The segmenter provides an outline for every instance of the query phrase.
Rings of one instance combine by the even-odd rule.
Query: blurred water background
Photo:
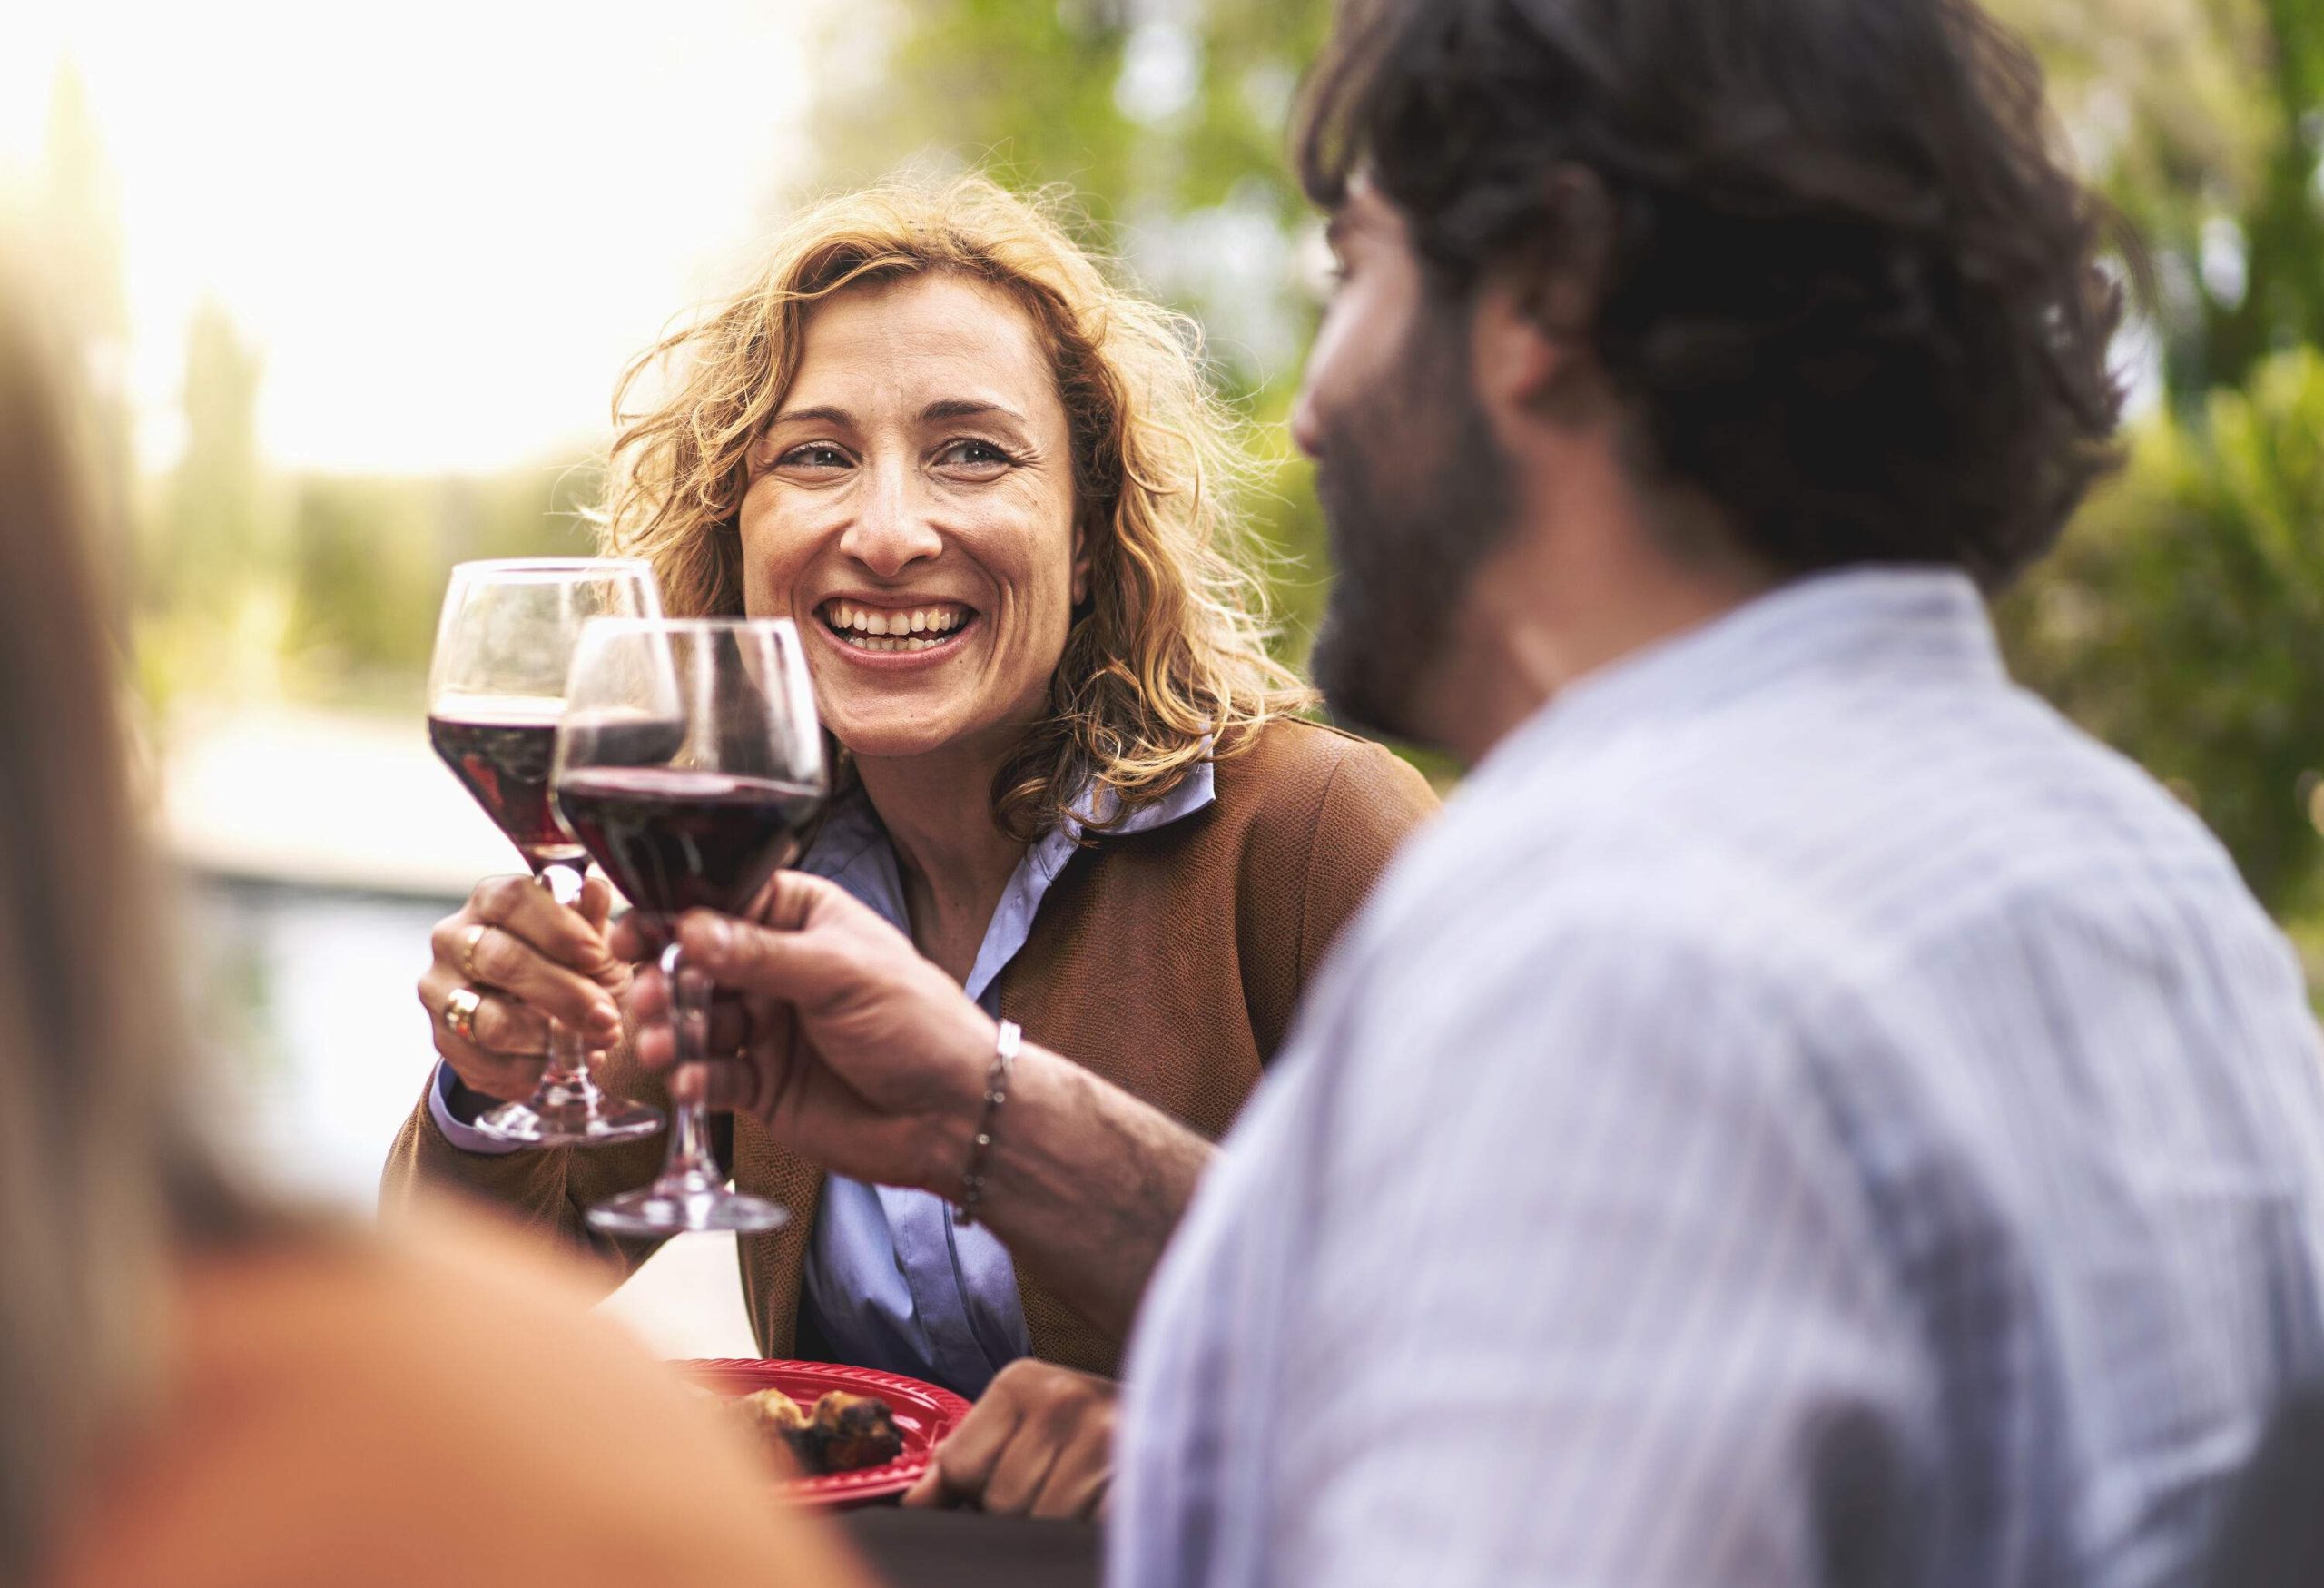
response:
[[[1288,178],[1282,129],[1328,19],[1328,0],[712,0],[652,15],[626,5],[419,0],[382,15],[251,0],[186,8],[147,0],[21,0],[0,15],[0,233],[44,276],[91,391],[84,426],[122,594],[123,639],[166,838],[182,865],[190,967],[219,1074],[220,1111],[286,1184],[351,1210],[369,1207],[381,1155],[428,1069],[428,1021],[412,997],[429,925],[509,852],[426,751],[419,690],[447,567],[463,557],[582,549],[615,374],[669,317],[736,281],[760,240],[803,197],[897,168],[984,166],[1017,186],[1069,185],[1084,237],[1201,325],[1219,382],[1247,418],[1287,655],[1302,656],[1324,572],[1313,498],[1282,430],[1324,273],[1317,222]],[[2135,415],[2127,471],[2084,511],[2057,560],[2002,607],[2019,670],[2082,721],[2149,764],[2211,823],[2316,968],[2324,961],[2324,6],[2312,0],[1994,0],[2050,69],[2065,140],[2146,240],[2151,289],[2120,348]],[[674,1245],[611,1305],[673,1355],[747,1350],[730,1246],[700,1237]]]

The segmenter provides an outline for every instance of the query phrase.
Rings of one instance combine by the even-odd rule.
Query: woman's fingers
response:
[[[1034,1436],[1023,1425],[1002,1451],[983,1490],[980,1508],[993,1515],[1027,1516],[1061,1452],[1056,1445]]]
[[[1022,1420],[1022,1406],[996,1383],[934,1453],[927,1475],[905,1496],[906,1504],[929,1506],[960,1504],[977,1504],[986,1496],[990,1483]]]
[[[610,884],[603,875],[593,871],[586,878],[582,893],[576,905],[578,911],[601,935],[606,931],[614,897]]]
[[[441,1049],[447,1041],[496,1059],[543,1057],[548,1046],[548,1021],[540,1011],[480,987],[468,984],[436,967],[422,977],[419,990],[420,1001],[432,1018]],[[454,993],[465,987],[478,995],[478,1005],[466,1021],[467,1034],[454,1029],[446,1015]]]
[[[552,961],[593,979],[606,972],[611,961],[600,926],[583,912],[558,904],[548,891],[528,877],[511,875],[490,879],[478,885],[468,902],[469,918],[502,929]],[[585,883],[582,900],[586,905],[591,899],[590,886]],[[609,902],[610,893],[601,893],[601,899]]]
[[[577,942],[592,944],[583,962],[598,967],[610,962],[594,934],[575,925],[581,918],[547,899],[544,890],[519,882],[519,893],[512,893],[491,883],[480,887],[469,908],[438,923],[430,938],[436,969],[479,989],[496,990],[582,1031],[595,1046],[615,1041],[621,1031],[619,1010],[605,985],[550,956],[553,952],[576,953]],[[549,941],[547,951],[528,931]]]
[[[997,1514],[1088,1517],[1103,1503],[1109,1479],[1115,1386],[1110,1381],[1029,1359],[1013,1363],[996,1377],[957,1429],[938,1449],[928,1474],[905,1496],[905,1504],[921,1506],[967,1504]]]
[[[1045,1520],[1088,1520],[1096,1517],[1109,1490],[1111,1465],[1111,1427],[1109,1423],[1103,1427],[1088,1426],[1079,1430],[1059,1454],[1029,1513],[1034,1518]]]
[[[418,997],[428,1014],[436,1049],[468,1088],[497,1097],[519,1098],[528,1095],[537,1081],[547,1043],[547,1021],[536,1011],[490,993],[478,993],[478,1004],[467,1021],[467,1036],[453,1029],[446,1015],[453,994],[468,985],[438,966],[420,979]]]

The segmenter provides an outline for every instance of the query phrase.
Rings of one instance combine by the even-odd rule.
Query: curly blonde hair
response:
[[[616,390],[611,488],[602,528],[609,549],[651,560],[674,614],[732,614],[743,610],[738,512],[751,477],[750,450],[783,401],[798,370],[805,321],[820,301],[853,284],[947,271],[1003,289],[1026,311],[1054,373],[1070,433],[1076,516],[1089,564],[1088,597],[1077,608],[1042,719],[1030,728],[995,776],[990,803],[1000,828],[1026,843],[1056,826],[1092,785],[1115,794],[1107,827],[1169,794],[1203,760],[1233,755],[1265,721],[1308,706],[1314,696],[1270,652],[1266,601],[1237,503],[1250,467],[1235,419],[1206,381],[1192,322],[1117,286],[1055,218],[1055,200],[1026,200],[978,175],[935,182],[896,180],[823,201],[789,223],[753,285],[666,336],[631,364]],[[658,404],[630,412],[630,394],[658,374],[669,390]]]

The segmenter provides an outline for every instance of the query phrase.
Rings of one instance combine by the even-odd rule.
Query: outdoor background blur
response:
[[[1016,185],[1070,184],[1092,241],[1151,291],[1196,315],[1274,488],[1256,506],[1277,550],[1285,648],[1298,655],[1320,601],[1319,522],[1284,428],[1322,275],[1317,224],[1288,177],[1283,132],[1301,72],[1325,31],[1329,0],[701,0],[649,20],[638,7],[426,0],[358,17],[330,7],[81,1],[0,23],[0,221],[44,270],[95,395],[89,426],[130,610],[125,634],[169,835],[187,871],[194,980],[233,1119],[286,1179],[356,1207],[430,1061],[426,1019],[411,998],[428,926],[478,876],[514,859],[425,750],[420,691],[447,567],[464,557],[583,549],[615,376],[667,319],[736,280],[766,234],[803,196],[896,168],[981,165]],[[2324,981],[2324,0],[1994,0],[2049,64],[2070,143],[2148,243],[2154,293],[2121,353],[2136,391],[2131,462],[2002,615],[2022,675],[2167,781],[2218,830]],[[701,1241],[666,1253],[616,1305],[668,1351],[746,1351],[729,1255]]]

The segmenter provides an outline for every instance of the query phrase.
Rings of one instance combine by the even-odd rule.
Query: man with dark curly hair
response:
[[[2110,459],[2121,399],[2106,360],[2119,310],[2102,209],[2063,165],[2031,59],[1967,0],[1353,0],[1309,90],[1299,150],[1342,267],[1295,424],[1317,465],[1339,572],[1315,666],[1343,713],[1452,752],[1474,774],[1338,941],[1279,1064],[1216,1156],[1036,1046],[995,1062],[993,1026],[812,883],[787,884],[764,931],[692,923],[687,944],[746,998],[729,1094],[808,1149],[956,1197],[1095,1314],[1121,1317],[1144,1290],[1118,1442],[1111,1564],[1124,1583],[2125,1584],[2184,1581],[2272,1402],[2324,1366],[2324,1070],[2297,962],[2211,837],[2157,786],[2009,684],[1982,600],[2043,552]],[[951,1464],[1016,1484],[1073,1440],[1074,1407],[1009,1406]]]

